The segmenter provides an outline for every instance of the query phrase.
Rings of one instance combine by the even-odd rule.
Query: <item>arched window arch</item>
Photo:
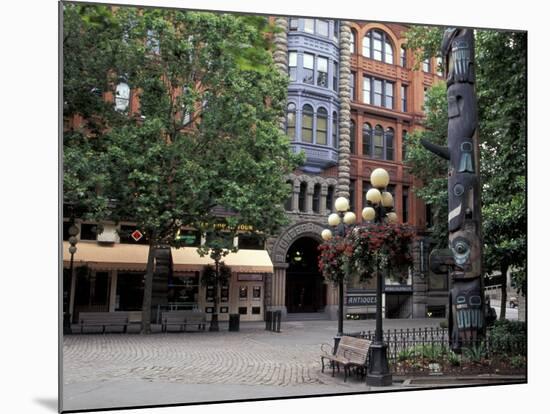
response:
[[[328,112],[324,107],[320,107],[317,111],[317,116],[316,139],[316,143],[322,145],[327,145],[328,116]]]
[[[292,102],[288,104],[287,108],[286,131],[287,135],[292,139],[295,139],[296,133],[296,105]]]
[[[299,197],[298,207],[300,212],[305,212],[306,206],[307,182],[301,182],[300,186]]]
[[[356,39],[357,35],[355,30],[353,29],[351,30],[350,43],[350,52],[351,54],[355,54],[356,52]]]
[[[321,185],[319,184],[315,184],[314,187],[312,203],[312,209],[315,213],[319,213],[320,211],[320,203]]]
[[[394,64],[393,48],[391,43],[387,37],[385,38],[384,47],[384,53],[385,53],[384,57],[384,61],[389,64]]]
[[[393,160],[394,158],[394,131],[391,127],[386,129],[385,138],[385,150],[386,154],[385,159],[388,160]]]
[[[334,196],[334,187],[333,185],[329,185],[327,188],[326,206],[326,210],[327,212],[331,212],[333,210]]]
[[[301,137],[303,142],[312,143],[313,141],[313,115],[314,115],[312,105],[307,104],[302,107],[302,122]]]
[[[384,155],[384,131],[381,125],[376,125],[374,130],[373,145],[373,156],[374,158],[383,159]]]
[[[371,150],[372,142],[372,128],[370,124],[368,123],[364,123],[362,132],[363,144],[363,155],[367,156],[371,156],[372,152]]]
[[[356,138],[355,140],[356,132],[355,122],[354,120],[350,120],[350,154],[355,154],[355,146]]]
[[[115,110],[121,112],[125,112],[128,110],[130,102],[130,88],[128,84],[122,79],[117,85],[115,91]]]
[[[284,207],[286,211],[291,211],[292,209],[293,188],[293,182],[289,180],[285,183],[289,186],[289,194],[286,200],[285,199],[285,203]]]
[[[391,64],[394,62],[393,55],[393,48],[390,36],[381,30],[373,29],[366,34],[363,40],[363,56],[376,60]]]
[[[332,143],[331,145],[336,148],[337,148],[338,142],[338,130],[337,113],[333,111],[332,120]]]

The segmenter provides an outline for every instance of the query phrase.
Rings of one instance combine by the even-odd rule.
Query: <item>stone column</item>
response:
[[[275,17],[275,26],[278,30],[273,36],[273,46],[274,44],[273,58],[275,66],[280,72],[286,76],[288,76],[288,40],[287,36],[288,28],[288,21],[286,17]],[[284,132],[286,128],[286,113],[280,118],[280,129]]]
[[[313,200],[314,186],[314,182],[308,180],[307,183],[306,196],[305,211],[309,214],[313,214]]]
[[[293,184],[292,208],[292,212],[297,213],[299,210],[299,204],[300,184],[302,183],[296,180]]]
[[[328,189],[326,182],[321,186],[320,199],[320,204],[319,213],[324,217],[327,213],[326,204]]]
[[[350,51],[351,33],[349,22],[345,21],[340,21],[339,55],[340,59],[339,64],[339,86],[338,88],[340,101],[339,122],[339,141],[338,172],[338,182],[336,192],[337,197],[343,196],[349,198],[350,170],[350,110],[351,92],[349,83],[351,74],[351,55]]]
[[[274,263],[274,272],[272,277],[271,300],[271,304],[267,310],[272,311],[280,310],[282,313],[282,318],[286,320],[287,310],[285,303],[286,289],[286,270],[288,267],[288,263]]]

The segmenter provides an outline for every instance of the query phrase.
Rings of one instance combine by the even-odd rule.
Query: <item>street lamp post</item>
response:
[[[356,218],[355,214],[349,210],[349,201],[344,197],[338,197],[335,202],[335,208],[337,212],[329,215],[328,220],[328,224],[335,229],[334,230],[337,236],[344,237],[346,233],[346,230],[355,224]],[[339,278],[338,283],[339,304],[338,313],[338,330],[334,340],[334,351],[335,353],[343,333],[343,323],[344,287],[344,282],[343,278]],[[332,231],[328,229],[324,229],[321,234],[322,238],[326,241],[332,239]]]
[[[384,342],[383,337],[382,314],[382,286],[384,281],[380,269],[379,257],[377,253],[376,258],[376,272],[377,276],[376,299],[376,319],[375,338],[369,349],[369,364],[367,368],[367,384],[373,386],[386,386],[392,384],[392,376],[390,372],[387,356],[387,346]],[[389,181],[389,177],[388,172],[381,168],[376,168],[371,175],[371,183],[373,187],[367,192],[366,197],[368,206],[363,210],[362,215],[365,220],[381,223],[386,219],[387,222],[396,222],[397,218],[396,214],[393,210],[393,198],[390,192],[385,191]]]
[[[75,254],[77,250],[76,246],[77,242],[77,236],[79,232],[78,228],[75,224],[73,219],[71,219],[71,225],[68,230],[69,236],[68,240],[70,245],[69,247],[70,259],[70,273],[71,281],[70,285],[69,294],[70,296],[75,284],[74,254]],[[71,307],[72,304],[70,299],[65,301],[65,308],[63,323],[64,333],[68,334],[72,333],[71,327],[72,317]]]

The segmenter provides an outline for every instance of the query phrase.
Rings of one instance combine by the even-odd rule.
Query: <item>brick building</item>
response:
[[[415,265],[407,274],[397,275],[386,281],[384,292],[385,317],[418,318],[429,316],[444,316],[448,282],[429,275],[427,263],[430,239],[425,236],[426,214],[424,204],[415,197],[413,187],[418,184],[403,163],[405,135],[421,127],[425,91],[438,79],[436,59],[425,62],[420,70],[413,70],[413,53],[403,48],[406,25],[286,17],[272,19],[282,30],[274,34],[274,59],[278,68],[289,75],[287,115],[282,124],[294,150],[306,152],[306,164],[286,178],[293,188],[285,207],[291,223],[262,245],[244,235],[233,240],[240,250],[226,259],[234,271],[228,286],[221,290],[220,320],[227,319],[228,313],[240,313],[244,320],[262,320],[266,310],[281,310],[285,318],[337,318],[337,291],[332,285],[325,283],[317,268],[317,247],[337,196],[348,196],[353,211],[360,220],[371,171],[381,166],[390,173],[390,187],[400,222],[412,224],[420,235],[414,247]],[[73,317],[80,311],[134,311],[134,317],[139,320],[146,259],[146,246],[128,236],[135,230],[131,223],[103,223],[105,230],[100,235],[93,232],[94,224],[76,220],[79,230],[79,245],[75,259],[77,277],[73,279],[65,271],[64,292]],[[174,276],[169,282],[163,301],[212,312],[212,293],[199,282],[206,261],[196,255],[196,249],[205,238],[190,229],[188,247],[180,251],[173,250]],[[375,284],[354,282],[346,287],[346,313],[354,317],[375,317]],[[122,79],[116,88],[115,107],[134,112],[139,105],[126,82]],[[69,268],[68,242],[64,242],[64,268]],[[64,241],[68,238],[69,216],[64,214]]]

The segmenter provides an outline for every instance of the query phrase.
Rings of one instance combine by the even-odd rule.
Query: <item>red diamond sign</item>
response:
[[[139,230],[135,230],[132,234],[131,232],[131,236],[136,242],[140,240],[143,236],[143,235]]]

